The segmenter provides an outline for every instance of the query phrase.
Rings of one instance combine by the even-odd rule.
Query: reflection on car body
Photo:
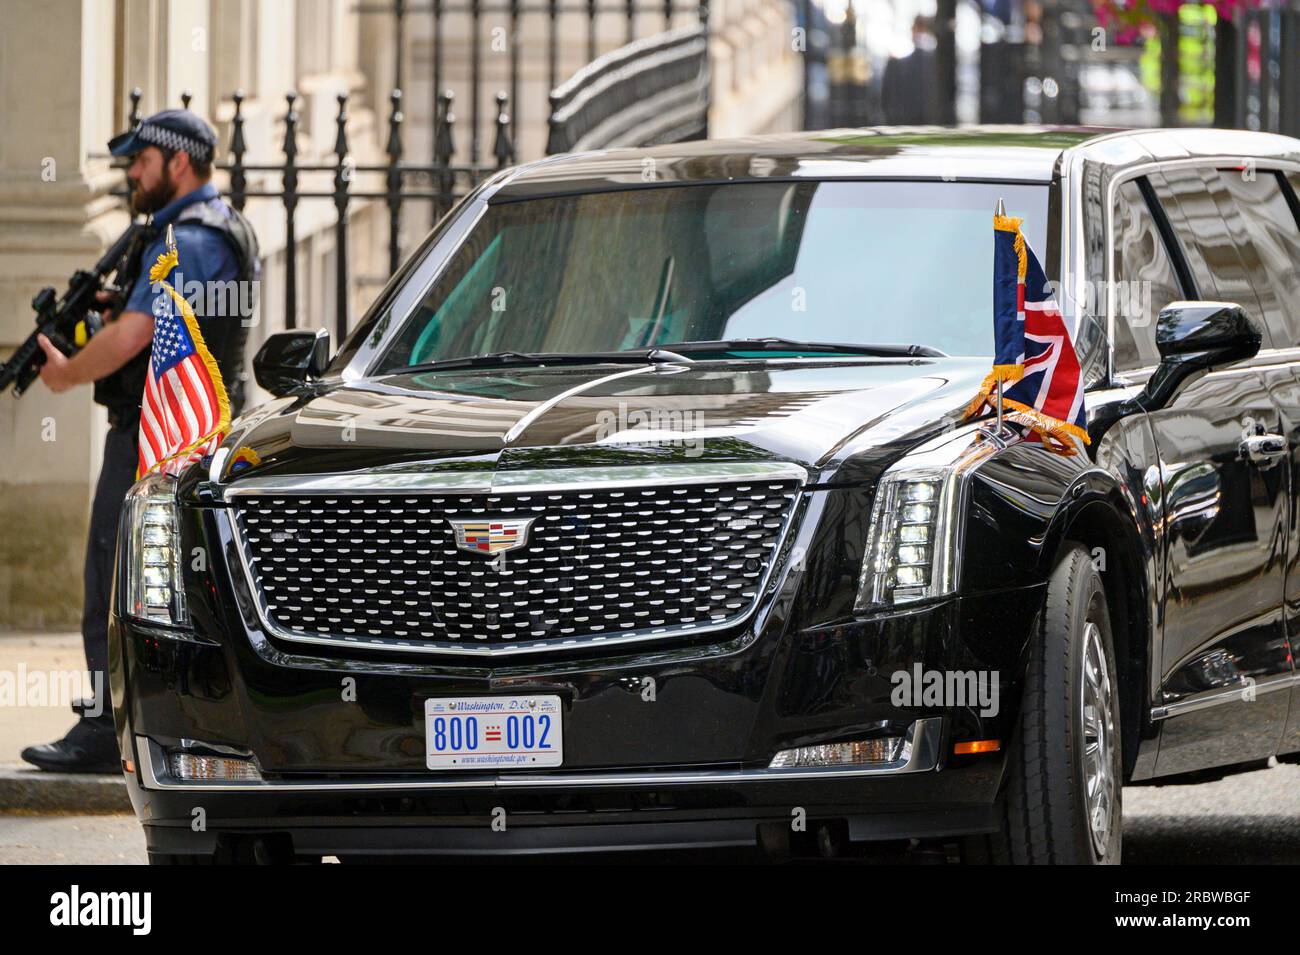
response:
[[[125,514],[113,622],[113,696],[133,800],[155,862],[583,851],[699,845],[823,851],[879,840],[959,841],[967,858],[1025,862],[1119,862],[1122,786],[1236,771],[1300,753],[1300,693],[1294,665],[1300,610],[1296,487],[1300,302],[1282,290],[1300,262],[1300,141],[1245,132],[1032,130],[848,131],[578,155],[499,173],[442,220],[325,367],[314,365],[315,332],[272,336],[254,368],[277,397],[240,419],[218,453],[178,475],[137,484]],[[961,414],[990,366],[991,212],[999,197],[1019,216],[1059,293],[1087,381],[1091,447],[1066,458]],[[892,692],[919,671],[999,688],[995,707]],[[149,591],[148,606],[126,604],[127,580]],[[197,797],[208,813],[204,832],[188,825]],[[1228,182],[1250,156],[1259,179]],[[198,547],[213,558],[202,568],[180,558]],[[807,830],[791,831],[792,806],[806,812]],[[659,179],[642,182],[643,159],[654,158]]]

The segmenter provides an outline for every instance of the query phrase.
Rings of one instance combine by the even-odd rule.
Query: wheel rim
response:
[[[1100,630],[1094,622],[1088,621],[1085,626],[1082,659],[1081,723],[1083,732],[1083,759],[1087,814],[1094,852],[1098,858],[1106,858],[1114,820],[1116,788],[1116,780],[1113,768],[1112,749],[1115,744],[1112,691]]]

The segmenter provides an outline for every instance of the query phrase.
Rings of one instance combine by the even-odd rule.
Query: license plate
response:
[[[562,765],[562,718],[560,696],[507,696],[436,698],[425,700],[427,768],[432,769],[479,769],[553,767]]]

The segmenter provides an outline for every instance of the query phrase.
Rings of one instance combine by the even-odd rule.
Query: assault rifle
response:
[[[56,348],[68,356],[78,350],[104,323],[97,308],[96,292],[106,291],[119,296],[127,292],[116,284],[142,250],[142,245],[151,235],[151,228],[141,221],[134,222],[110,247],[92,269],[75,271],[62,297],[57,299],[53,287],[42,288],[32,300],[37,328],[19,347],[7,362],[0,363],[0,394],[13,385],[15,397],[22,395],[37,377],[46,357],[37,340],[38,334],[44,334]],[[113,273],[113,282],[105,282],[109,273]]]

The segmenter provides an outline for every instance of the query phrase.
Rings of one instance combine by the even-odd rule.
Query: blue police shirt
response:
[[[209,290],[208,282],[232,282],[238,277],[238,259],[230,243],[214,229],[190,221],[174,224],[174,235],[178,253],[178,264],[166,280],[193,305],[203,301]],[[159,230],[159,238],[146,249],[140,274],[127,299],[124,310],[155,314],[155,303],[162,297],[162,307],[171,307],[167,293],[153,285],[148,272],[160,255],[166,252],[166,228],[186,208],[196,202],[215,203],[224,213],[226,209],[214,185],[207,183],[197,189],[177,199],[154,214],[152,221]]]

